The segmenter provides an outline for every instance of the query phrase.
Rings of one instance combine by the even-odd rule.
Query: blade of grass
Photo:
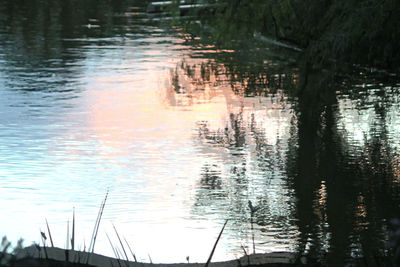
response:
[[[67,222],[67,235],[66,246],[66,250],[70,249],[69,248],[69,219]]]
[[[106,232],[106,235],[111,247],[112,248],[117,261],[119,266],[121,267],[121,266],[118,253],[114,246],[113,245],[110,239],[108,234]]]
[[[123,254],[122,256],[122,252],[121,252],[119,247],[116,247],[116,249],[118,253],[120,259],[124,262],[125,262],[125,266],[129,267],[129,260],[123,261],[122,258]]]
[[[245,256],[248,256],[247,252],[242,243],[241,246],[241,247],[244,252]]]
[[[46,235],[45,234],[45,233],[40,230],[42,241],[43,242],[43,246],[47,245],[45,243],[45,242],[47,239]]]
[[[109,190],[107,190],[106,195],[100,206],[98,214],[93,231],[92,235],[91,240],[88,251],[89,252],[87,260],[87,264],[89,264],[91,254],[93,254],[94,250],[95,243],[97,236],[100,223],[101,219],[104,209],[105,205],[108,195]]]
[[[107,238],[113,251],[116,258],[118,258],[118,256],[114,246],[113,245],[110,239],[108,234],[106,233]]]
[[[103,200],[101,204],[100,205],[100,206],[97,217],[95,223],[91,238],[88,249],[88,252],[91,252],[91,248],[93,244],[94,236],[96,232],[96,230],[98,223],[101,212],[101,210],[104,200]]]
[[[124,254],[127,261],[129,261],[126,251],[120,237],[114,224],[112,224],[113,227],[120,243]]]
[[[50,240],[51,246],[54,247],[54,245],[52,237],[49,226],[47,219],[45,218],[47,228]]]
[[[248,204],[250,211],[250,218],[251,228],[252,236],[253,250],[253,254],[255,254],[255,242],[254,231],[253,220],[254,214],[259,208],[253,206],[251,200],[250,201],[249,199]]]
[[[108,196],[108,192],[109,192],[107,189],[106,195],[103,201],[100,206],[100,207],[96,221],[95,226],[93,231],[91,240],[89,248],[89,252],[94,252],[94,248],[97,236],[100,223],[101,219],[104,210],[105,204]]]
[[[101,219],[104,209],[108,193],[107,194],[104,200],[103,204],[101,208],[100,215],[97,225],[97,226],[94,237],[93,242],[92,249],[92,253],[94,252],[94,248],[97,237],[99,227]]]
[[[255,241],[254,230],[253,221],[253,217],[251,214],[251,228],[252,236],[253,250],[253,254],[255,254]]]
[[[227,219],[224,224],[219,234],[215,243],[208,259],[205,265],[205,267],[209,267],[208,266],[210,263],[215,250],[221,236],[227,223],[228,223],[228,219]]]
[[[38,250],[38,256],[40,260],[41,258],[41,250],[40,243],[34,243],[35,248]],[[8,248],[8,246],[12,245],[10,243],[8,244],[7,245],[3,250],[3,254]]]
[[[82,258],[82,263],[85,263],[84,259],[86,258],[87,262],[86,260],[86,264],[88,264],[89,253],[85,253],[83,254],[84,256]],[[86,243],[84,238],[83,241],[83,252],[86,252]],[[87,255],[87,259],[86,257]]]
[[[248,262],[248,265],[250,265],[250,259],[248,254],[246,250],[242,244],[241,245],[242,250],[243,248],[244,253],[247,258]]]
[[[75,238],[75,208],[73,208],[73,216],[72,227],[72,231],[71,246],[72,250],[74,250]]]
[[[133,257],[135,261],[136,263],[137,261],[136,256],[135,255],[129,244],[125,238],[124,236],[124,239]]]
[[[44,232],[40,231],[43,244],[43,246],[45,254],[46,259],[48,259],[48,256],[46,248],[46,242],[47,238]]]

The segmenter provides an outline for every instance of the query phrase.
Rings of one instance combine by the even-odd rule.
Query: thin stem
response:
[[[215,250],[218,243],[223,232],[226,225],[228,221],[228,219],[227,219],[224,224],[219,234],[215,243],[208,259],[205,265],[205,267],[209,267],[208,266],[210,263]]]

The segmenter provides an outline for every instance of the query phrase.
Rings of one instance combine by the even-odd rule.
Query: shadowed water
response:
[[[214,260],[235,259],[253,251],[248,200],[256,206],[254,230],[256,252],[284,251],[303,252],[324,257],[338,263],[366,255],[378,254],[384,250],[387,237],[387,221],[399,214],[399,170],[400,150],[399,85],[396,78],[361,70],[338,77],[334,85],[319,83],[317,78],[310,75],[308,89],[302,97],[296,91],[302,75],[290,54],[270,48],[221,49],[191,38],[178,28],[172,29],[165,20],[148,16],[141,1],[5,1],[0,4],[0,206],[3,215],[0,222],[2,234],[13,240],[23,237],[26,245],[40,240],[40,230],[45,231],[45,217],[49,221],[54,241],[58,247],[67,247],[67,220],[71,223],[73,206],[76,212],[76,244],[79,249],[88,248],[99,206],[107,190],[109,194],[94,252],[114,256],[105,233],[118,245],[112,225],[125,237],[141,261],[168,262],[206,261],[216,238],[225,220],[230,219],[214,256]]]

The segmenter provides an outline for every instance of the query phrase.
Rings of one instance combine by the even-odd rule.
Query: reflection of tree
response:
[[[75,63],[85,57],[81,48],[91,43],[88,37],[109,37],[120,36],[133,29],[129,24],[129,16],[116,16],[128,10],[129,3],[125,0],[107,1],[103,0],[97,1],[91,0],[77,1],[47,0],[43,1],[35,0],[29,1],[15,0],[3,0],[0,6],[0,28],[4,29],[0,35],[3,54],[1,55],[4,66],[2,72],[7,73],[7,80],[10,88],[17,88],[29,91],[45,90],[58,91],[72,90],[80,86],[70,83],[81,73],[81,69]],[[133,1],[142,6],[144,1]],[[100,45],[106,41],[98,39]]]
[[[200,128],[199,129],[199,137],[204,139],[210,144],[214,146],[232,147],[239,148],[243,148],[245,145],[245,133],[246,135],[245,129],[243,125],[243,119],[241,113],[237,114],[231,113],[229,115],[229,121],[227,126],[223,130],[219,129],[215,131],[209,129],[206,124],[199,124]]]
[[[311,254],[324,252],[324,249],[320,246],[327,242],[323,239],[326,235],[326,224],[330,218],[326,203],[330,200],[328,176],[334,175],[336,160],[335,156],[338,151],[331,145],[335,142],[333,130],[334,126],[333,116],[335,103],[327,103],[317,102],[315,107],[310,107],[314,110],[309,112],[310,104],[301,102],[307,102],[308,98],[304,99],[299,98],[299,105],[300,112],[298,126],[298,147],[289,152],[297,154],[296,163],[290,171],[297,198],[297,212],[299,229],[301,233],[301,242]],[[321,114],[322,118],[318,115],[315,119],[313,112],[317,112]],[[341,203],[337,203],[338,208]]]
[[[326,251],[329,264],[341,266],[345,264],[345,259],[364,256],[368,265],[379,265],[380,262],[373,258],[384,246],[386,222],[389,218],[398,216],[400,199],[399,188],[399,143],[398,126],[399,122],[398,77],[391,78],[387,75],[376,74],[365,74],[366,71],[354,68],[357,73],[348,72],[336,82],[325,77],[326,73],[308,70],[301,73],[302,86],[298,92],[298,101],[294,101],[298,117],[297,125],[293,128],[285,161],[288,183],[294,191],[297,198],[297,224],[301,233],[300,243],[311,254],[322,257]],[[293,11],[297,12],[301,9],[286,9],[287,5],[278,5],[274,2],[261,1],[249,4],[249,1],[236,1],[234,4],[220,10],[225,16],[213,16],[204,18],[204,22],[213,26],[212,37],[230,47],[235,47],[233,40],[239,39],[242,46],[254,29],[265,28],[265,18],[269,19],[276,38],[284,37],[277,29],[284,24],[290,22],[287,16],[277,16],[282,12]],[[227,69],[233,70],[230,77],[233,82],[236,78],[240,81],[234,90],[238,95],[255,96],[260,95],[257,89],[248,91],[246,87],[256,89],[258,80],[262,84],[270,84],[271,79],[267,78],[268,82],[262,82],[265,73],[250,67],[255,75],[249,75],[248,71],[239,64],[228,64]],[[347,61],[350,55],[357,62],[368,54],[368,60],[376,61],[383,58],[379,54],[384,50],[366,45],[356,53],[339,53],[341,58]],[[364,139],[360,141],[356,131],[351,132],[340,124],[355,124],[354,120],[347,120],[354,113],[365,113],[364,119],[374,122],[368,122],[363,130]],[[328,49],[314,49],[309,57],[320,61],[321,52],[332,51]],[[259,147],[270,150],[258,135],[254,135]],[[355,22],[354,16],[347,14],[348,22],[339,16],[341,23]],[[333,40],[328,38],[324,41],[311,44],[314,48]],[[332,5],[340,14],[347,6]],[[382,28],[372,23],[375,33],[382,33]],[[307,22],[313,24],[316,17],[306,15]],[[318,7],[302,3],[307,8],[318,12]],[[288,94],[291,87],[284,84],[281,88]],[[343,110],[344,102],[352,102],[350,108]],[[261,92],[267,95],[271,92],[260,85]],[[361,10],[364,15],[375,10],[366,8]],[[328,52],[324,57],[328,60],[336,55]],[[298,26],[290,25],[284,31],[291,31]],[[350,51],[360,47],[349,45]],[[263,151],[257,147],[258,155],[262,155]],[[272,9],[258,9],[270,5]],[[361,16],[361,20],[365,19],[369,20],[369,16]],[[388,46],[386,41],[382,41],[382,47]],[[355,27],[349,27],[347,31],[353,31]],[[343,83],[352,89],[344,88]],[[273,15],[266,17],[265,12]],[[246,50],[248,57],[253,56]],[[358,8],[353,12],[361,12]],[[296,35],[300,31],[292,31]],[[370,56],[376,52],[378,56]],[[374,42],[379,39],[369,39]],[[384,17],[389,13],[383,12]],[[378,80],[379,76],[385,76]]]
[[[307,98],[299,98],[298,148],[292,150],[297,152],[297,165],[291,172],[298,201],[298,222],[302,237],[302,244],[308,244],[305,248],[309,253],[320,257],[327,252],[327,261],[331,264],[343,264],[347,259],[364,256],[370,262],[384,247],[386,225],[384,221],[391,217],[387,215],[397,210],[398,197],[393,190],[393,183],[394,175],[391,164],[393,156],[388,154],[390,148],[387,143],[388,137],[385,129],[387,124],[385,106],[391,106],[390,101],[383,100],[373,106],[375,121],[366,132],[373,137],[362,147],[355,146],[345,139],[354,133],[343,132],[340,125],[341,116],[350,116],[346,113],[340,113],[334,90],[328,89],[316,81],[314,77],[309,77],[307,92]],[[374,95],[374,91],[363,91],[364,96],[368,98]],[[328,242],[321,240],[324,235]],[[356,101],[366,101],[361,98]],[[386,215],[384,211],[391,210]],[[368,106],[361,106],[368,109]]]
[[[269,87],[272,83],[261,77],[280,77],[272,73],[240,72],[247,68],[236,66],[231,62],[217,68],[219,73],[210,72],[215,81],[223,77],[216,85],[221,86],[227,81],[234,94],[248,100],[262,95],[273,98],[272,105],[264,108],[269,111],[280,104],[283,111],[294,104],[297,116],[289,116],[289,125],[285,132],[288,136],[278,136],[274,142],[265,132],[273,126],[266,127],[262,121],[266,114],[256,116],[258,107],[246,105],[247,101],[228,103],[226,125],[215,129],[206,120],[198,123],[198,143],[205,147],[216,149],[225,149],[222,158],[213,159],[214,152],[206,163],[222,171],[218,173],[218,196],[212,193],[216,189],[206,189],[207,179],[200,182],[200,192],[196,197],[194,213],[208,213],[200,206],[207,205],[212,211],[225,210],[224,216],[235,218],[234,226],[240,238],[244,238],[249,217],[246,201],[251,198],[261,208],[254,214],[259,238],[270,238],[269,229],[281,229],[275,233],[278,243],[283,232],[289,233],[290,237],[298,241],[298,250],[314,257],[322,258],[331,264],[341,265],[345,262],[363,257],[370,263],[376,262],[376,256],[383,252],[386,233],[386,221],[399,212],[399,184],[397,178],[399,152],[393,151],[393,133],[386,128],[391,122],[388,113],[397,110],[398,103],[396,90],[388,90],[382,80],[369,80],[365,77],[355,77],[353,81],[345,77],[333,79],[318,72],[309,72],[296,101],[287,97],[297,85],[297,75],[279,75],[290,78],[291,83],[276,83],[274,90]],[[365,139],[361,144],[352,140],[357,134],[347,130],[342,124],[351,124],[348,119],[354,112],[363,113],[366,109],[371,117],[364,132]],[[194,82],[200,77],[193,66],[180,73],[187,79]],[[276,188],[288,188],[286,192],[274,198]],[[374,91],[362,87],[359,83],[377,87]],[[293,227],[293,222],[301,234],[297,237]],[[287,203],[295,203],[295,209],[287,207]],[[272,187],[277,181],[281,181],[280,187]],[[397,148],[400,147],[398,140],[394,140]],[[343,110],[349,101],[353,104]],[[285,85],[290,92],[285,95]]]
[[[224,82],[218,79],[216,68],[220,67],[215,62],[209,61],[205,61],[198,64],[192,64],[184,60],[175,68],[171,70],[170,73],[169,86],[166,87],[165,97],[167,104],[173,106],[190,106],[197,103],[208,101],[217,95],[219,90],[215,87],[222,85]]]
[[[259,228],[258,236],[270,236],[269,228],[274,228],[276,234],[283,237],[294,232],[293,225],[290,221],[291,208],[287,203],[288,195],[283,192],[279,192],[283,187],[286,192],[286,182],[281,179],[284,175],[287,140],[286,130],[279,129],[289,127],[291,114],[285,109],[288,105],[286,98],[277,91],[277,95],[260,98],[261,102],[253,101],[245,102],[253,98],[240,96],[244,100],[229,102],[231,98],[227,98],[227,106],[228,112],[226,118],[225,125],[218,128],[211,126],[206,120],[198,123],[198,141],[204,147],[224,149],[226,156],[215,159],[212,154],[206,164],[212,164],[225,171],[221,175],[221,185],[216,196],[213,190],[209,190],[209,194],[204,193],[204,179],[201,180],[194,208],[194,213],[209,214],[201,206],[206,204],[209,210],[223,210],[228,214],[218,215],[236,219],[232,223],[237,231],[234,235],[246,242],[249,231],[250,214],[248,209],[247,200],[252,199],[260,208],[253,216]],[[268,110],[273,111],[269,121],[263,121]],[[269,131],[281,136],[270,140]],[[272,242],[258,241],[258,245],[263,246]],[[274,190],[274,196],[269,195]]]
[[[207,214],[211,211],[224,211],[223,215],[214,215],[232,218],[232,226],[236,231],[230,235],[234,235],[242,242],[246,242],[250,235],[250,213],[248,209],[247,200],[252,199],[259,208],[254,215],[254,220],[257,224],[257,242],[256,248],[272,245],[272,240],[265,241],[264,238],[270,239],[272,228],[277,236],[282,236],[275,241],[285,245],[285,235],[296,234],[293,225],[290,221],[293,210],[288,203],[289,196],[285,193],[287,185],[282,179],[284,171],[286,156],[281,143],[286,143],[285,136],[273,142],[266,137],[261,123],[257,123],[255,116],[245,116],[243,109],[237,114],[228,114],[227,125],[221,130],[214,130],[204,123],[199,126],[199,141],[206,147],[225,149],[227,156],[215,159],[211,154],[208,161],[226,172],[220,174],[221,186],[218,190],[219,194],[215,195],[214,190],[208,190],[209,194],[204,193],[204,179],[201,179],[193,213]],[[204,208],[200,208],[202,204],[206,205]],[[208,212],[203,210],[207,206]]]
[[[266,55],[260,52],[256,62],[243,61],[241,57],[236,57],[237,53],[227,52],[223,53],[211,48],[212,56],[210,60],[210,54],[206,54],[208,59],[202,59],[200,56],[193,59],[188,58],[181,61],[170,73],[170,79],[166,94],[169,105],[185,106],[210,100],[221,93],[221,87],[229,87],[236,95],[250,97],[256,96],[261,97],[279,94],[285,87],[285,95],[292,96],[298,80],[298,75],[294,66],[284,63],[282,60],[292,61],[291,55],[288,55],[282,59],[272,59],[268,61],[261,60]],[[188,41],[188,45],[193,45]]]
[[[216,53],[216,59],[205,62],[200,59],[182,61],[171,73],[168,101],[171,105],[191,106],[211,102],[215,98],[223,96],[226,107],[225,125],[214,126],[206,120],[197,122],[198,132],[196,141],[206,152],[210,149],[210,158],[205,161],[195,198],[193,213],[205,216],[234,218],[231,224],[235,231],[229,234],[246,243],[250,233],[250,216],[247,200],[252,199],[259,208],[253,217],[257,225],[257,242],[259,247],[272,247],[278,244],[286,247],[291,245],[291,239],[297,235],[292,219],[293,207],[290,203],[291,190],[284,179],[287,154],[288,130],[295,121],[287,95],[283,93],[282,88],[292,88],[297,81],[297,75],[290,68],[286,69],[272,60],[268,62],[245,62],[232,60],[231,56],[221,59],[221,53]],[[272,228],[276,237],[270,237]],[[229,63],[220,63],[226,59]],[[210,176],[212,169],[214,174]]]
[[[202,189],[213,190],[220,190],[221,188],[221,181],[220,172],[217,170],[213,170],[213,167],[215,168],[216,166],[211,166],[205,165],[207,166],[204,166],[201,172],[201,175],[200,186]]]

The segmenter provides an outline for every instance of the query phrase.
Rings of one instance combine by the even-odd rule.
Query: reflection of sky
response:
[[[113,237],[112,221],[129,242],[140,260],[148,261],[148,253],[155,262],[184,262],[187,255],[193,261],[205,261],[225,219],[230,219],[213,260],[231,259],[243,255],[241,246],[252,247],[247,201],[251,200],[261,208],[256,215],[255,234],[257,252],[284,250],[295,250],[299,234],[296,226],[294,193],[288,182],[286,167],[290,140],[297,138],[292,128],[297,124],[291,103],[282,91],[263,97],[245,97],[234,94],[228,77],[211,71],[206,81],[200,77],[201,65],[216,64],[218,73],[229,73],[221,64],[201,58],[191,59],[186,55],[193,52],[198,54],[229,53],[233,51],[217,51],[210,47],[195,49],[183,45],[183,40],[163,36],[159,29],[148,27],[149,38],[128,35],[124,38],[92,39],[88,38],[63,40],[71,48],[65,51],[74,56],[74,61],[64,62],[49,60],[37,67],[24,66],[25,59],[6,59],[0,54],[0,206],[4,215],[0,225],[11,239],[25,238],[28,243],[39,240],[39,229],[45,229],[45,217],[49,221],[55,243],[63,248],[66,237],[66,221],[71,218],[73,206],[77,214],[77,239],[78,247],[88,243],[100,203],[108,188],[110,192],[95,251],[113,256],[104,232]],[[379,119],[372,104],[357,108],[360,104],[343,96],[339,101],[339,123],[352,154],[361,149],[374,133],[371,129]],[[318,226],[321,242],[328,248],[330,237],[326,217],[327,184],[323,181],[315,194],[314,208],[321,222]],[[386,124],[394,160],[399,160],[400,131],[397,102],[388,108]],[[185,63],[195,66],[190,77],[180,67],[183,58]],[[177,75],[180,88],[177,92],[171,79],[171,73]],[[362,218],[363,203],[360,199],[359,212]],[[373,96],[368,102],[380,101],[378,97]],[[237,81],[233,86],[236,90],[242,85]]]
[[[339,101],[338,105],[339,113],[339,128],[343,131],[346,143],[349,144],[348,148],[354,156],[361,155],[364,148],[374,137],[388,145],[394,161],[398,158],[400,146],[399,108],[399,103],[396,95],[393,94],[396,88],[378,88],[376,89],[371,89],[366,96],[360,95],[360,100],[352,100],[344,96],[339,96]],[[384,110],[385,117],[382,118],[379,110]],[[393,162],[396,168],[400,163]]]
[[[227,217],[235,220],[232,231],[227,233],[228,237],[235,238],[234,244],[236,256],[240,256],[242,252],[240,246],[242,244],[247,247],[251,245],[251,235],[249,231],[249,217],[247,203],[249,199],[262,207],[258,221],[256,239],[258,251],[294,250],[298,233],[295,226],[291,220],[293,216],[293,193],[288,187],[285,174],[286,154],[288,150],[288,141],[291,137],[290,130],[294,116],[291,106],[282,92],[266,97],[241,97],[233,93],[227,78],[220,74],[216,79],[212,73],[204,88],[198,88],[200,71],[191,71],[191,77],[186,76],[183,70],[188,68],[184,67],[173,74],[178,74],[179,88],[184,88],[184,94],[173,90],[175,86],[172,79],[166,89],[165,100],[173,106],[184,108],[187,112],[196,111],[197,115],[198,136],[195,141],[202,156],[203,169],[208,171],[210,177],[201,179],[193,211],[195,215],[215,219]],[[189,59],[184,64],[192,64]],[[223,69],[220,73],[227,73]],[[209,113],[202,113],[207,109]],[[203,171],[202,176],[207,175]]]
[[[363,109],[361,110],[355,109],[356,103],[348,99],[344,99],[339,102],[339,108],[341,112],[347,114],[343,119],[343,126],[346,132],[350,134],[349,138],[351,138],[351,142],[360,146],[365,145],[366,138],[369,139],[369,132],[371,120],[374,118],[374,111],[370,109]]]
[[[210,83],[191,87],[190,79],[181,74],[187,93],[181,96],[168,91],[170,70],[179,63],[182,45],[174,46],[175,40],[161,37],[138,40],[103,39],[98,46],[96,39],[72,39],[65,41],[85,44],[69,52],[84,55],[69,67],[78,69],[70,83],[61,84],[72,91],[53,93],[54,84],[45,79],[42,90],[19,92],[18,87],[27,89],[29,81],[19,78],[17,70],[14,74],[0,72],[4,76],[15,75],[15,88],[6,85],[1,98],[4,104],[1,113],[0,166],[2,211],[9,216],[2,221],[2,226],[12,240],[22,236],[28,241],[38,240],[39,228],[44,229],[44,218],[49,220],[56,244],[64,247],[67,218],[71,219],[72,207],[76,208],[77,218],[78,244],[88,243],[99,204],[108,187],[111,193],[104,214],[103,230],[112,235],[111,221],[115,223],[118,229],[131,243],[140,259],[146,260],[149,252],[154,261],[184,261],[187,255],[193,261],[204,261],[226,217],[237,221],[227,226],[225,242],[221,242],[214,259],[219,260],[242,255],[241,244],[248,245],[250,235],[246,212],[246,206],[229,213],[226,209],[237,205],[237,193],[229,188],[235,184],[230,180],[232,167],[245,161],[248,165],[246,191],[240,201],[246,203],[249,198],[267,203],[271,217],[282,216],[288,220],[291,215],[290,194],[284,181],[282,170],[270,175],[261,174],[251,133],[246,136],[246,148],[237,156],[224,147],[207,146],[196,141],[198,122],[206,122],[212,132],[222,130],[228,125],[231,114],[242,113],[244,126],[248,130],[250,119],[255,120],[260,138],[276,152],[278,139],[285,143],[289,136],[288,129],[292,115],[279,103],[278,98],[243,98],[235,96],[228,85],[216,86],[216,77],[211,78]],[[208,164],[216,164],[224,193],[215,207],[206,194],[202,200],[198,184],[204,168]],[[294,249],[288,240],[279,245],[270,232],[263,235],[260,230],[257,235],[259,251]],[[102,231],[95,247],[97,252],[113,255]],[[203,201],[204,213],[197,213],[192,207],[199,201]],[[168,95],[176,99],[184,97],[174,105],[164,98]],[[263,171],[275,165],[273,158]],[[57,78],[62,74],[50,68]],[[270,190],[267,200],[264,196],[265,190]],[[275,225],[275,234],[283,230]],[[206,87],[204,93],[195,91]],[[15,221],[22,222],[15,229]],[[179,105],[185,99],[186,106]],[[187,101],[189,94],[193,102]]]

